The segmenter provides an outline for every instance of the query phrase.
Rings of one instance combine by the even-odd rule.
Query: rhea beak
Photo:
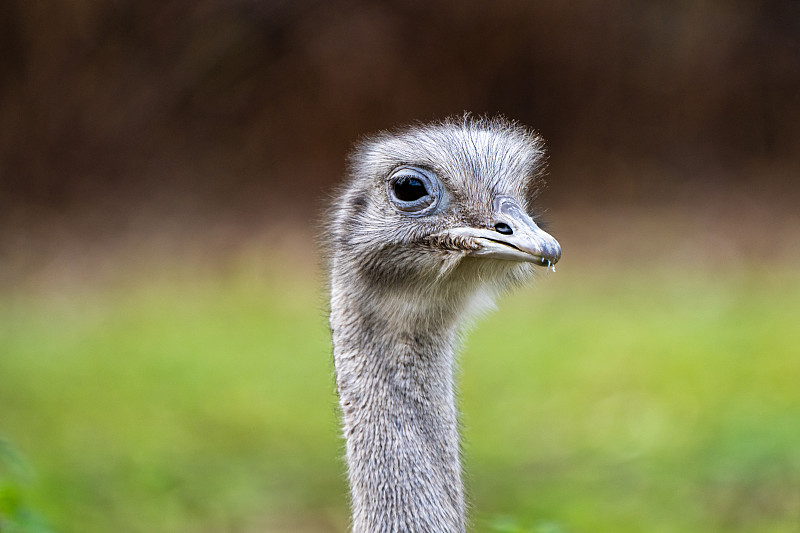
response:
[[[468,238],[479,246],[470,255],[506,260],[529,262],[542,266],[549,267],[557,263],[561,255],[561,248],[557,240],[540,228],[525,211],[516,199],[508,196],[498,196],[494,202],[494,229],[488,229],[465,227],[449,230],[448,234]]]

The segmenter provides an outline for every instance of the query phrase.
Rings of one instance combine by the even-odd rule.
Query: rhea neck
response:
[[[334,278],[331,308],[331,321],[339,398],[343,414],[352,501],[354,533],[415,532],[464,532],[465,526],[457,416],[453,383],[454,347],[463,298],[433,294],[410,293],[401,287],[385,291],[355,283],[338,283]]]

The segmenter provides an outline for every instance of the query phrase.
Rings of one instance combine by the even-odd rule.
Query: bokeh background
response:
[[[349,520],[325,310],[323,265],[316,242],[329,193],[345,172],[345,154],[359,137],[378,130],[462,113],[503,114],[539,131],[549,145],[549,186],[538,201],[565,252],[556,274],[541,275],[534,287],[510,296],[471,335],[461,359],[464,452],[474,531],[535,532],[627,531],[800,532],[800,184],[800,4],[793,0],[654,2],[581,0],[576,2],[175,0],[33,2],[6,0],[0,5],[0,531],[345,532]]]

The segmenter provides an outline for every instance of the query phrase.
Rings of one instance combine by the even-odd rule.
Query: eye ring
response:
[[[397,211],[409,216],[421,216],[429,213],[435,209],[439,202],[441,192],[439,183],[430,172],[419,167],[403,165],[397,168],[389,175],[387,182],[387,194],[390,202]]]

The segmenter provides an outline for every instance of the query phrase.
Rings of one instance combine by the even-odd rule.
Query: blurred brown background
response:
[[[742,254],[768,255],[794,249],[800,169],[800,3],[794,0],[704,1],[685,2],[620,0],[567,2],[404,1],[144,0],[44,2],[5,0],[0,6],[0,246],[3,280],[12,281],[36,268],[53,247],[110,246],[121,240],[152,241],[158,234],[226,247],[231,241],[279,227],[290,233],[310,231],[331,185],[342,178],[345,153],[359,136],[403,123],[463,113],[504,114],[540,131],[550,148],[550,186],[543,200],[567,234],[578,240],[581,228],[616,215],[618,230],[633,226],[629,212],[678,213],[652,217],[653,227],[668,226],[687,216],[685,231],[706,230],[729,236]],[[583,234],[588,244],[606,236]],[[751,237],[764,240],[754,253]],[[577,247],[566,242],[565,259]],[[752,244],[735,242],[740,233]]]
[[[539,200],[544,220],[565,251],[556,275],[543,273],[534,291],[511,296],[470,338],[462,359],[465,468],[476,531],[643,531],[796,533],[800,515],[800,410],[797,399],[800,341],[800,0],[391,1],[339,0],[0,0],[0,530],[44,533],[38,514],[62,533],[251,531],[340,532],[348,530],[347,489],[317,243],[322,208],[345,171],[345,154],[360,136],[409,122],[465,113],[505,115],[541,132],[549,147],[549,186]],[[29,458],[35,475],[17,481],[8,449]]]

